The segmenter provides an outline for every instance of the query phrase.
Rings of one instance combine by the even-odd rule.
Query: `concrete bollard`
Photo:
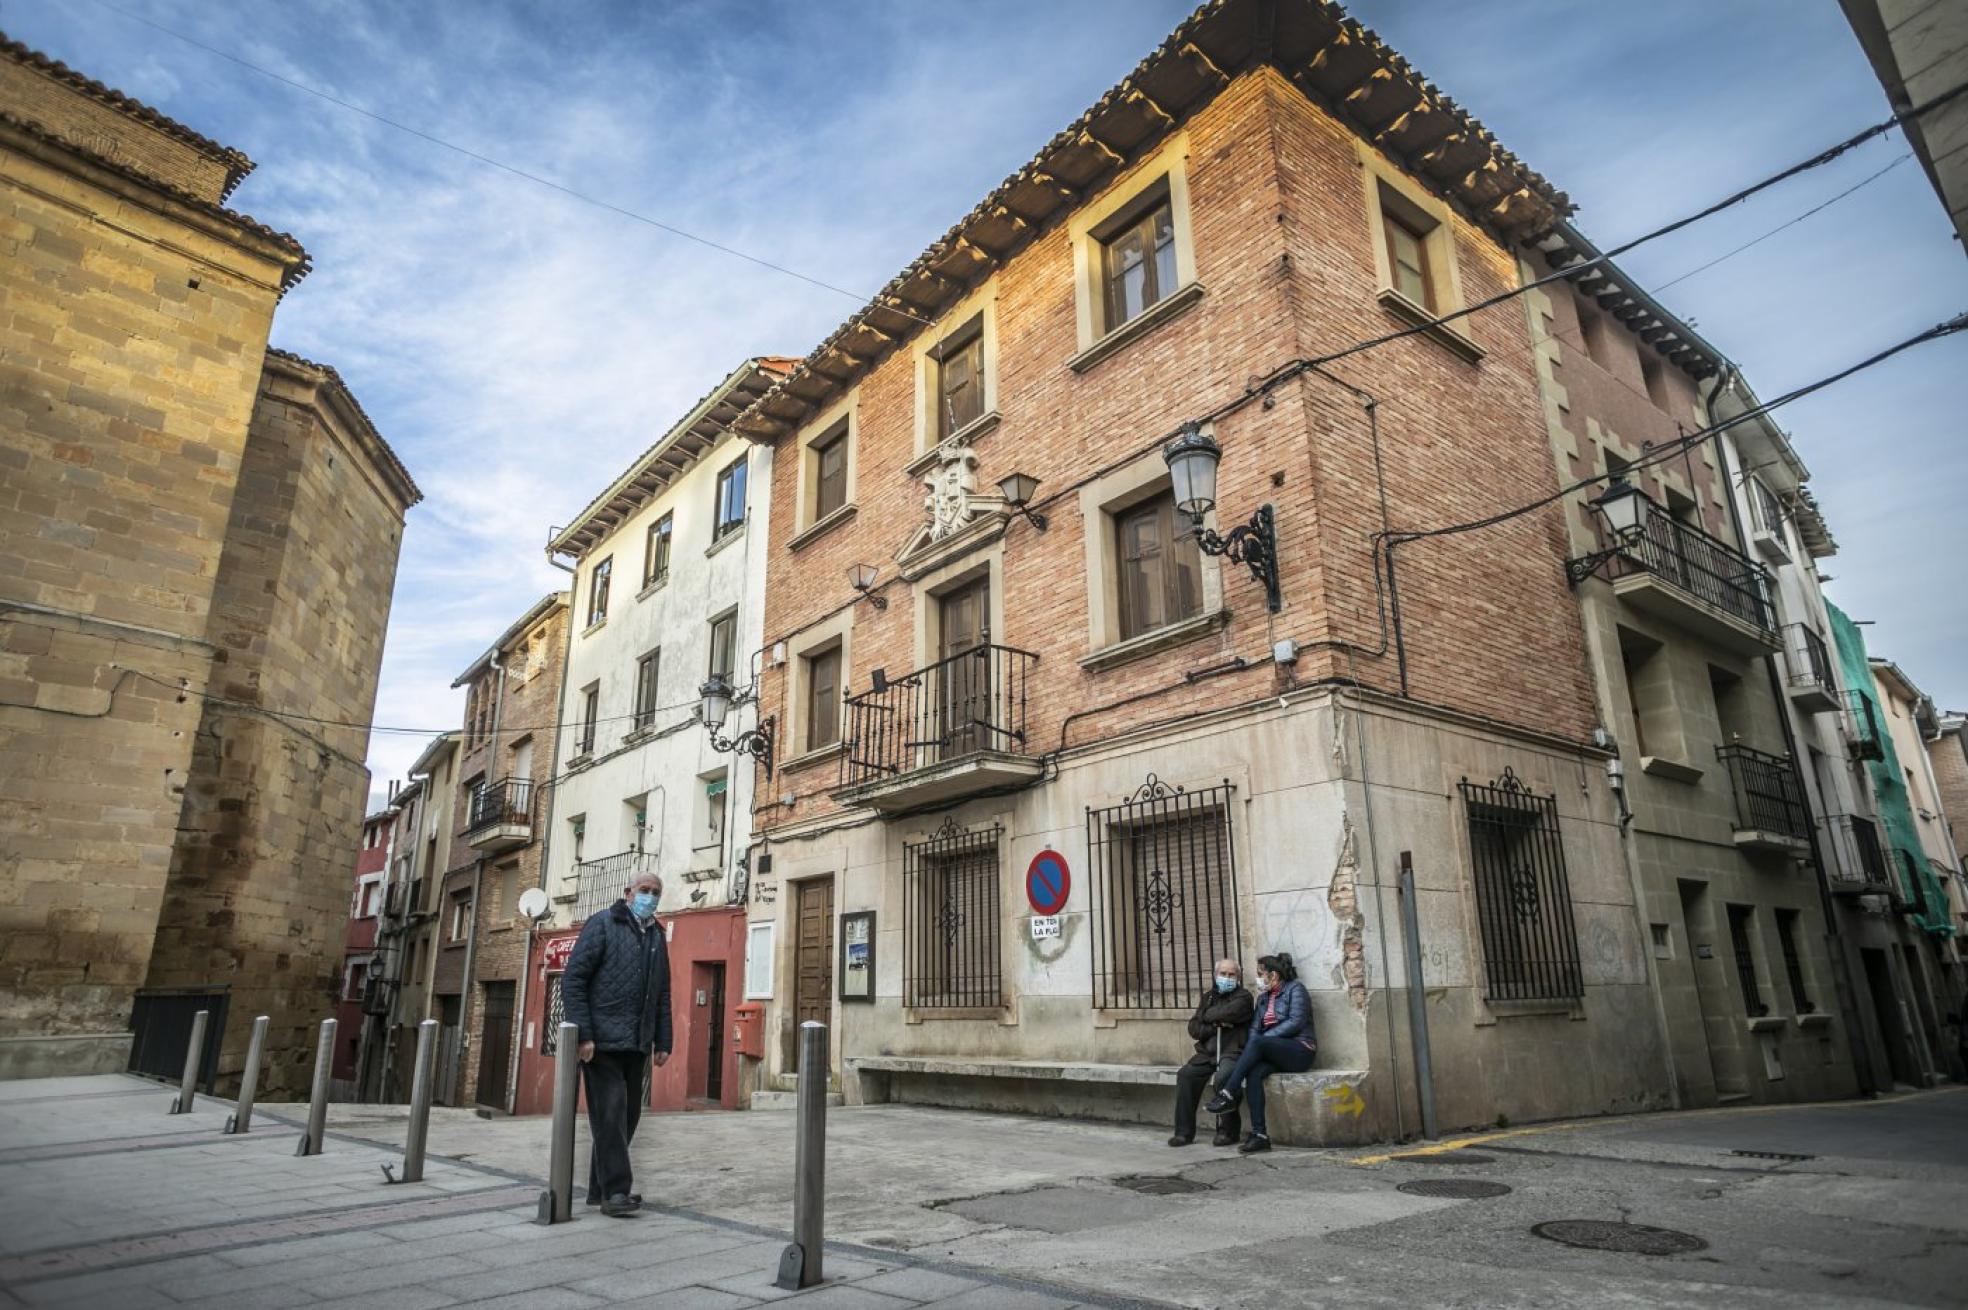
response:
[[[251,1030],[248,1050],[235,1112],[228,1120],[225,1130],[226,1134],[243,1134],[248,1132],[256,1095],[258,1079],[263,1059],[264,1043],[269,1023],[269,1016],[262,1015],[255,1018]]]
[[[828,1037],[826,1025],[809,1020],[800,1027],[800,1057],[796,1104],[795,1202],[793,1241],[782,1253],[776,1285],[789,1291],[817,1286],[823,1279],[825,1131],[826,1101],[828,1081]]]
[[[555,1077],[550,1148],[549,1189],[541,1194],[536,1222],[545,1225],[567,1222],[572,1219],[572,1195],[579,1065],[577,1025],[564,1022],[558,1026],[555,1053]]]
[[[189,1113],[194,1107],[196,1087],[201,1067],[210,1012],[202,1009],[194,1014],[180,1090],[169,1113],[176,1114]]]
[[[337,1025],[337,1020],[331,1017],[321,1022],[307,1124],[296,1153],[300,1156],[320,1155],[325,1132],[325,1123]]]
[[[438,1020],[426,1019],[419,1023],[402,1177],[398,1181],[407,1183],[421,1181],[423,1175],[433,1088],[434,1063]]]

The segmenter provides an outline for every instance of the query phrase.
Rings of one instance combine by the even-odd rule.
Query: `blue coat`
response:
[[[564,1020],[577,1024],[579,1041],[593,1041],[599,1051],[672,1051],[669,965],[665,932],[654,918],[645,927],[637,925],[625,902],[618,900],[610,909],[590,916],[579,935],[563,974],[561,988]]]
[[[1278,1021],[1267,1029],[1264,1025],[1264,1018],[1270,1006],[1270,995],[1259,996],[1247,1040],[1252,1041],[1259,1037],[1296,1038],[1316,1047],[1316,1040],[1308,991],[1300,980],[1294,979],[1283,984],[1277,995]]]

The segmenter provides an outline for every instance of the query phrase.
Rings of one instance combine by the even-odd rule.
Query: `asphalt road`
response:
[[[1355,1151],[1280,1150],[1255,1158],[1202,1146],[1168,1149],[1163,1130],[894,1106],[836,1110],[829,1117],[827,1234],[841,1243],[1158,1304],[1194,1306],[1731,1306],[1968,1305],[1968,1088],[1947,1088],[1879,1101],[1704,1111],[1540,1125],[1426,1146]],[[792,1120],[789,1111],[647,1117],[636,1144],[639,1183],[650,1199],[739,1222],[784,1227],[790,1216]],[[433,1126],[431,1149],[525,1174],[544,1168],[545,1123],[443,1112]],[[400,1142],[402,1129],[387,1109],[335,1107],[342,1131]],[[1570,1246],[1536,1230],[1580,1221],[1562,1235],[1667,1244],[1670,1254]],[[1465,1199],[1417,1194],[1404,1183],[1483,1182],[1494,1195]]]

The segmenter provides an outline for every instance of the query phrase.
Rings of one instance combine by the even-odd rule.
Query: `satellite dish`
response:
[[[518,897],[518,908],[521,914],[536,922],[546,917],[550,911],[550,898],[544,890],[538,887],[529,887]]]

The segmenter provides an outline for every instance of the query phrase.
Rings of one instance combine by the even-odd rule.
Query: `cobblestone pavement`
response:
[[[658,1206],[631,1222],[607,1220],[580,1206],[575,1222],[545,1228],[533,1222],[541,1182],[517,1173],[432,1156],[422,1183],[390,1185],[381,1166],[398,1162],[400,1151],[332,1132],[321,1156],[298,1158],[295,1107],[262,1107],[246,1137],[222,1135],[230,1105],[202,1097],[187,1116],[167,1113],[173,1093],[141,1078],[113,1076],[0,1083],[0,1307],[341,1307],[394,1310],[468,1305],[542,1310],[610,1304],[649,1307],[738,1307],[783,1300],[810,1307],[1004,1307],[1011,1309],[1140,1304],[872,1251],[828,1248],[825,1285],[792,1295],[772,1286],[785,1233]]]

